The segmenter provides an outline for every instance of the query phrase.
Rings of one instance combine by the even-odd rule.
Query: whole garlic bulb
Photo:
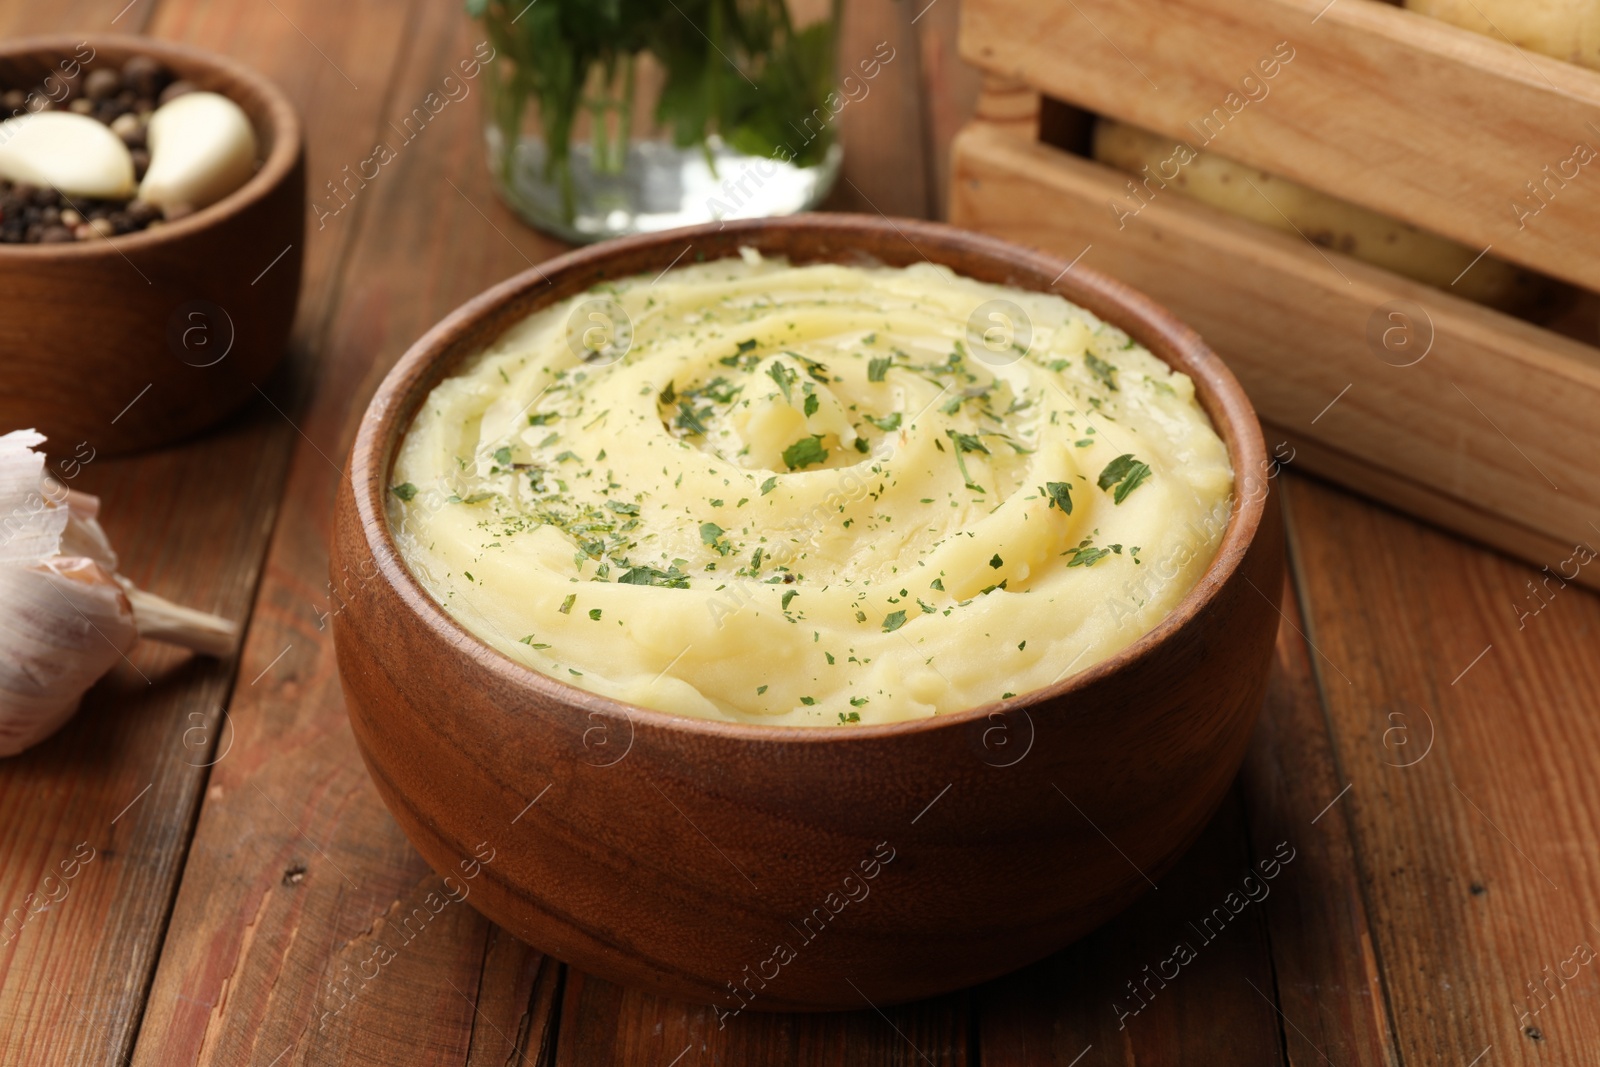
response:
[[[116,572],[117,558],[97,520],[98,498],[66,489],[44,473],[45,455],[33,450],[45,437],[29,429],[0,435],[0,757],[16,754],[53,733],[74,713],[87,689],[132,649],[141,636],[165,640],[217,657],[229,655],[237,642],[237,624],[177,605],[138,589]]]

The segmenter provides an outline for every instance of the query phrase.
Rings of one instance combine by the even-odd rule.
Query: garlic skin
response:
[[[221,94],[197,91],[182,95],[157,108],[150,117],[146,133],[151,160],[139,190],[139,198],[168,210],[180,204],[197,210],[214,203],[245,184],[254,173],[258,142],[249,119],[239,106]]]
[[[98,499],[66,489],[44,474],[44,456],[33,449],[44,441],[43,435],[25,429],[0,436],[0,757],[15,755],[52,734],[75,712],[85,692],[134,647],[141,635],[171,641],[217,657],[232,653],[239,627],[228,621],[175,605],[138,589],[116,573],[117,558],[97,520]]]
[[[133,161],[128,147],[107,126],[91,118],[68,111],[44,111],[17,116],[0,123],[0,178],[56,190],[68,196],[104,199],[126,199],[135,189]]]
[[[57,558],[26,567],[0,566],[0,647],[8,650],[0,664],[0,757],[15,755],[55,732],[77,709],[84,693],[138,642],[138,634],[127,598],[109,573],[87,558]]]

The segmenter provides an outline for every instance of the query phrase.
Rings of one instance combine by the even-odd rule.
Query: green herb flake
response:
[[[886,373],[892,364],[892,359],[887,357],[876,357],[869,360],[868,377],[869,382],[884,382]]]
[[[824,462],[828,456],[828,451],[821,444],[821,435],[810,435],[797,441],[783,451],[782,458],[790,470],[801,469],[808,466]]]
[[[700,535],[703,542],[717,551],[719,555],[726,556],[731,552],[732,546],[725,538],[723,529],[715,523],[707,522],[700,525]]]
[[[768,689],[770,685],[764,684],[757,687],[756,691],[757,695],[764,695]]]
[[[1093,375],[1111,391],[1118,391],[1118,386],[1115,378],[1117,367],[1089,352],[1085,357],[1086,365]]]
[[[889,613],[885,618],[882,625],[882,632],[886,633],[895,631],[905,624],[907,614],[905,610],[900,610]]]
[[[774,361],[769,367],[768,373],[778,385],[786,402],[792,404],[791,379],[789,373],[780,362]]]
[[[764,496],[770,492],[776,487],[777,481],[776,477],[773,476],[766,479],[762,484],[760,488],[760,495]]]
[[[1151,475],[1151,468],[1146,464],[1137,460],[1132,454],[1124,454],[1112,460],[1102,471],[1097,480],[1098,487],[1104,491],[1113,491],[1114,503],[1119,504]]]
[[[1003,565],[1003,561],[1000,555],[996,553],[989,562],[989,566],[994,569],[998,569]]]
[[[602,609],[597,608],[588,610],[588,617],[593,621],[600,621],[602,614]]]
[[[569,615],[575,603],[577,596],[576,594],[569,594],[565,599],[558,610],[560,614]]]
[[[407,482],[391,487],[391,492],[402,501],[409,503],[416,495],[418,491],[414,484]]]
[[[1071,484],[1064,482],[1047,482],[1043,488],[1044,494],[1049,500],[1047,507],[1058,507],[1066,516],[1072,513],[1073,506],[1071,498]]]
[[[1072,550],[1073,556],[1065,566],[1072,567],[1089,567],[1111,554],[1108,550],[1098,548],[1088,545],[1081,545]]]
[[[816,701],[814,697],[810,696],[800,696],[800,701],[803,705],[810,706],[815,705]]]
[[[787,612],[789,605],[793,599],[799,595],[799,590],[790,589],[784,593],[781,602],[781,610]]]
[[[618,584],[624,584],[673,588],[689,588],[689,577],[676,564],[666,571],[647,566],[631,566],[617,578]]]

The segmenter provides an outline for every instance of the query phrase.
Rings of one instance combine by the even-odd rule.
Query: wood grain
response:
[[[881,1010],[794,1015],[746,1013],[720,1027],[712,1008],[685,1004],[626,989],[571,971],[563,1003],[559,1054],[554,1067],[631,1067],[638,1064],[702,1064],[745,1064],[769,1067],[857,1067],[861,1065],[976,1067],[977,1059],[971,1055],[971,996],[964,993]]]
[[[1175,1063],[1191,1061],[1264,1065],[1282,1064],[1280,1026],[1272,1004],[1273,965],[1262,910],[1247,903],[1230,921],[1202,929],[1189,924],[1204,922],[1216,907],[1230,914],[1226,901],[1255,870],[1241,806],[1234,792],[1183,860],[1129,911],[1068,950],[978,990],[981,1062],[989,1067],[1066,1067],[1074,1063]],[[1303,875],[1290,864],[1266,888],[1282,892]],[[1187,946],[1193,957],[1179,968],[1172,963],[1179,945]]]
[[[1214,343],[1240,377],[1265,421],[1322,448],[1308,449],[1302,465],[1434,521],[1446,523],[1530,558],[1539,558],[1552,541],[1569,545],[1596,536],[1589,523],[1600,509],[1600,461],[1579,443],[1591,435],[1600,394],[1600,354],[1580,343],[1170,193],[1158,193],[1129,219],[1108,206],[1127,203],[1125,174],[975,122],[957,142],[954,221],[1056,252],[1126,279],[1175,310]],[[1382,341],[1396,328],[1422,356]]]
[[[917,29],[918,64],[921,81],[920,96],[927,147],[927,165],[930,172],[932,202],[929,217],[946,219],[950,200],[951,157],[954,140],[962,125],[973,115],[982,82],[982,73],[960,57],[957,46],[960,4],[937,0],[914,0],[918,6],[911,22]]]
[[[65,732],[36,751],[6,762],[0,781],[1,898],[9,911],[83,841],[98,850],[58,909],[37,917],[0,955],[0,1061],[39,1064],[125,1061],[132,1047],[211,759],[233,753],[234,725],[219,720],[238,666],[191,660],[152,644],[90,694],[81,713]],[[238,619],[248,615],[279,501],[295,430],[264,401],[198,445],[126,460],[95,459],[70,484],[102,495],[103,519],[130,578],[163,595]],[[117,30],[153,21],[157,33],[246,58],[288,88],[305,117],[313,151],[376,125],[376,110],[316,108],[316,78],[297,76],[309,47],[293,24],[329,36],[336,12],[310,3],[281,3],[255,25],[210,7],[211,16],[190,18],[194,5],[142,3],[128,10]],[[346,234],[332,232],[314,237],[307,252],[308,289],[296,330],[297,362],[303,361],[310,324],[326,316],[332,295],[327,280]],[[369,5],[378,51],[339,56],[353,72],[378,76],[396,62],[399,36],[383,5]],[[90,20],[72,5],[30,5],[30,24],[12,23],[17,32],[64,31],[111,17],[100,11]],[[258,658],[244,657],[246,688],[278,653],[278,648]]]
[[[919,96],[921,90],[918,43],[909,3],[892,0],[865,0],[844,5],[840,28],[839,74],[854,71],[866,94],[843,108],[837,120],[847,165],[825,206],[834,210],[907,217],[929,217],[932,206],[928,156]],[[864,79],[862,63],[877,63],[875,78]]]
[[[1571,959],[1576,945],[1596,946],[1600,869],[1593,847],[1600,811],[1588,757],[1600,746],[1600,727],[1593,714],[1600,667],[1591,650],[1600,624],[1600,596],[1551,581],[1542,611],[1519,619],[1542,572],[1486,553],[1314,482],[1294,479],[1286,494],[1298,584],[1307,599],[1307,635],[1322,654],[1313,662],[1323,688],[1337,765],[1351,788],[1339,805],[1353,828],[1360,882],[1373,919],[1373,950],[1382,970],[1403,1062],[1469,1063],[1490,1047],[1495,1064],[1577,1062],[1600,1041],[1600,1007],[1593,964],[1571,963],[1531,1005],[1543,1009],[1523,1019],[1531,989]]]
[[[410,27],[409,45],[383,48],[398,64],[394,85],[370,78],[360,91],[380,96],[381,115],[329,145],[326,167],[366,157],[375,138],[393,143],[396,157],[328,227],[353,225],[356,236],[337,283],[338,308],[314,343],[321,357],[312,400],[304,411],[290,409],[298,428],[293,467],[244,659],[264,665],[288,650],[260,686],[243,688],[231,710],[239,732],[234,755],[215,767],[134,1058],[136,1064],[269,1062],[281,1053],[282,1063],[462,1064],[503,1056],[509,1062],[547,1042],[555,975],[537,954],[496,934],[468,904],[451,902],[418,930],[417,907],[448,898],[384,812],[352,747],[326,633],[327,615],[360,590],[349,586],[330,597],[326,550],[329,506],[348,438],[375,379],[418,332],[469,294],[545,255],[551,246],[514,223],[488,192],[473,101],[449,107],[407,145],[386,121],[406,113],[475,50],[477,28],[454,8],[422,4],[413,20],[372,14],[353,19],[336,38],[354,50],[365,47],[351,25]]]
[[[1307,644],[1301,608],[1292,577],[1287,578],[1275,668],[1262,717],[1239,781],[1255,856],[1271,855],[1281,842],[1289,842],[1298,855],[1263,906],[1272,949],[1275,993],[1290,1063],[1331,1062],[1345,1066],[1393,1067],[1400,1062],[1394,1044],[1394,1026],[1372,943],[1372,921],[1357,872],[1357,848],[1343,803],[1348,797],[1325,717],[1316,663],[1321,654]],[[1400,734],[1391,735],[1397,763],[1420,752],[1421,738],[1408,751]],[[1343,680],[1324,665],[1320,683],[1337,687]],[[1299,483],[1297,476],[1284,474],[1282,483]]]
[[[1592,288],[1600,287],[1600,270],[1585,236],[1600,226],[1600,182],[1576,163],[1557,174],[1578,143],[1600,146],[1600,132],[1590,125],[1600,100],[1600,74],[1384,4],[1295,0],[1077,0],[1070,4],[1004,0],[969,0],[963,6],[962,51],[969,61],[1098,112],[1223,152],[1234,158],[1480,248],[1493,244],[1497,256]],[[1258,67],[1282,42],[1293,57],[1263,83]],[[1546,182],[1546,165],[1555,176],[1540,198],[1527,185]],[[1534,217],[1520,219],[1512,203],[1523,202]]]

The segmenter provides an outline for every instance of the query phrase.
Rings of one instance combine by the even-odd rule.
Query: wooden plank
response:
[[[844,105],[836,120],[845,157],[837,186],[824,205],[830,210],[856,211],[893,216],[930,217],[932,203],[920,91],[918,44],[908,5],[890,0],[868,0],[843,6],[838,57],[840,76],[853,71],[861,87],[855,100]],[[868,80],[863,73],[874,69],[877,75]]]
[[[1208,927],[1209,938],[1190,923],[1201,923],[1233,893],[1254,870],[1241,804],[1235,790],[1188,854],[1150,892],[1124,914],[1069,949],[978,990],[981,1061],[986,1067],[1067,1067],[1075,1063],[1160,1063],[1205,1062],[1265,1065],[1282,1063],[1280,1027],[1273,1005],[1273,977],[1263,912],[1253,904],[1239,910],[1237,920]],[[1290,863],[1268,887],[1291,892],[1304,874]],[[1177,963],[1178,945],[1188,947],[1188,962]]]
[[[1199,330],[1228,361],[1265,420],[1348,458],[1320,468],[1387,502],[1454,527],[1467,511],[1483,517],[1462,527],[1535,559],[1553,542],[1570,544],[1595,535],[1589,524],[1600,507],[1600,464],[1591,450],[1572,447],[1591,436],[1600,399],[1600,354],[1577,342],[1172,194],[1156,195],[1130,220],[1106,206],[1125,192],[1126,175],[1042,145],[1028,144],[975,122],[958,139],[954,221],[1081,260],[1144,290]],[[1430,323],[1432,343],[1418,363],[1397,340],[1425,345]]]
[[[1586,237],[1600,228],[1600,178],[1572,158],[1578,143],[1599,149],[1600,74],[1387,5],[1319,0],[1083,0],[1047,3],[1024,0],[970,0],[963,4],[962,52],[970,61],[1096,111],[1186,140],[1480,248],[1492,245],[1496,255],[1586,286],[1600,289],[1600,265]]]
[[[77,33],[88,34],[136,34],[143,31],[160,0],[138,0],[134,3],[110,5],[94,0],[61,0],[48,4],[14,4],[0,5],[0,37],[9,38]]]
[[[1441,493],[1432,487],[1391,469],[1373,465],[1305,435],[1303,431],[1267,423],[1266,430],[1285,445],[1285,455],[1293,455],[1296,469],[1319,476],[1340,485],[1357,488],[1363,495],[1396,505],[1410,515],[1459,536],[1465,537],[1539,566],[1568,557],[1574,546],[1573,542],[1486,511]],[[1585,572],[1578,574],[1576,584],[1600,588],[1600,576]],[[1593,544],[1600,542],[1592,536],[1580,539]]]
[[[687,1005],[628,990],[574,971],[569,973],[564,1002],[556,1067],[631,1067],[638,1064],[722,1064],[767,1067],[856,1067],[860,1065],[927,1065],[954,1067],[969,1064],[969,994],[956,994],[905,1006],[819,1014],[744,1014],[721,1027],[712,1008]]]
[[[1545,573],[1480,551],[1315,482],[1295,479],[1287,487],[1289,529],[1334,745],[1333,758],[1351,790],[1338,804],[1354,829],[1362,887],[1374,918],[1373,937],[1404,1063],[1580,1063],[1600,1042],[1600,1004],[1593,965],[1600,876],[1593,844],[1600,829],[1600,802],[1588,756],[1600,745],[1600,722],[1593,713],[1600,686],[1600,662],[1592,653],[1600,625],[1600,596],[1550,579],[1536,615],[1530,586],[1545,587]]]
[[[57,892],[63,863],[94,849],[94,861],[77,868],[59,905],[37,915],[0,949],[0,1061],[40,1064],[124,1061],[131,1047],[211,758],[225,750],[232,732],[218,718],[234,681],[236,664],[202,661],[151,644],[90,693],[78,718],[48,744],[6,763],[0,783],[0,898],[8,913],[41,889]],[[257,405],[197,445],[118,461],[95,459],[70,484],[102,496],[104,523],[130,577],[152,591],[238,619],[248,614],[284,478],[292,430],[268,405]],[[116,11],[98,10],[92,19],[76,4],[11,6],[5,13],[9,32],[46,32],[92,25],[102,32]],[[238,38],[210,31],[188,34],[190,40],[266,65],[278,38],[303,39],[283,20]],[[312,142],[338,139],[343,115],[307,109]],[[125,10],[112,28],[131,33],[156,17],[156,3],[146,2]],[[337,255],[336,243],[314,243],[306,264],[313,283]],[[315,29],[312,4],[284,4],[284,10]],[[309,296],[298,339],[322,303],[320,285]],[[52,442],[63,456],[79,451],[74,442]],[[305,86],[289,86],[303,106],[309,102]]]
[[[555,247],[516,223],[489,192],[476,99],[449,105],[409,143],[390,126],[472,57],[482,31],[451,6],[420,5],[408,18],[372,7],[346,13],[337,40],[398,58],[395,85],[363,84],[360,93],[382,94],[383,117],[323,166],[364,159],[374,138],[390,143],[395,156],[356,198],[358,235],[338,282],[339,304],[317,346],[321,358],[314,398],[295,418],[299,435],[285,500],[245,653],[246,664],[275,664],[258,685],[242,687],[230,711],[238,733],[233,755],[214,768],[133,1060],[135,1064],[314,1063],[439,1064],[515,1061],[549,1043],[557,970],[534,951],[504,938],[427,869],[383,809],[357,754],[345,719],[325,616],[339,605],[330,599],[325,541],[340,463],[371,388],[406,346],[438,317],[475,292],[547,255]],[[399,24],[412,28],[407,49],[377,47],[371,38]]]
[[[932,218],[946,218],[950,196],[951,153],[956,134],[973,115],[982,83],[982,74],[960,57],[956,43],[960,14],[959,4],[921,0],[911,22],[918,31],[918,57],[928,165],[931,174]]]
[[[1351,831],[1341,794],[1346,784],[1336,760],[1312,663],[1317,655],[1307,646],[1298,595],[1291,577],[1282,598],[1285,620],[1277,647],[1276,663],[1263,714],[1239,781],[1256,857],[1270,855],[1285,840],[1296,850],[1293,878],[1282,880],[1265,903],[1279,1011],[1285,1021],[1284,1036],[1291,1063],[1306,1064],[1327,1060],[1345,1067],[1395,1067],[1398,1063],[1388,1008],[1377,966]]]
[[[120,1061],[132,1041],[206,772],[218,735],[218,710],[232,686],[235,667],[150,643],[139,648],[88,695],[79,713],[62,732],[0,768],[0,903],[8,917],[28,916],[0,933],[0,1062],[46,1065]],[[120,552],[125,572],[144,588],[237,620],[247,615],[281,482],[281,466],[259,455],[275,428],[258,412],[211,437],[207,448],[119,460],[95,460],[70,484],[102,495],[102,523]],[[37,907],[53,896],[59,902],[29,916],[31,894]]]

